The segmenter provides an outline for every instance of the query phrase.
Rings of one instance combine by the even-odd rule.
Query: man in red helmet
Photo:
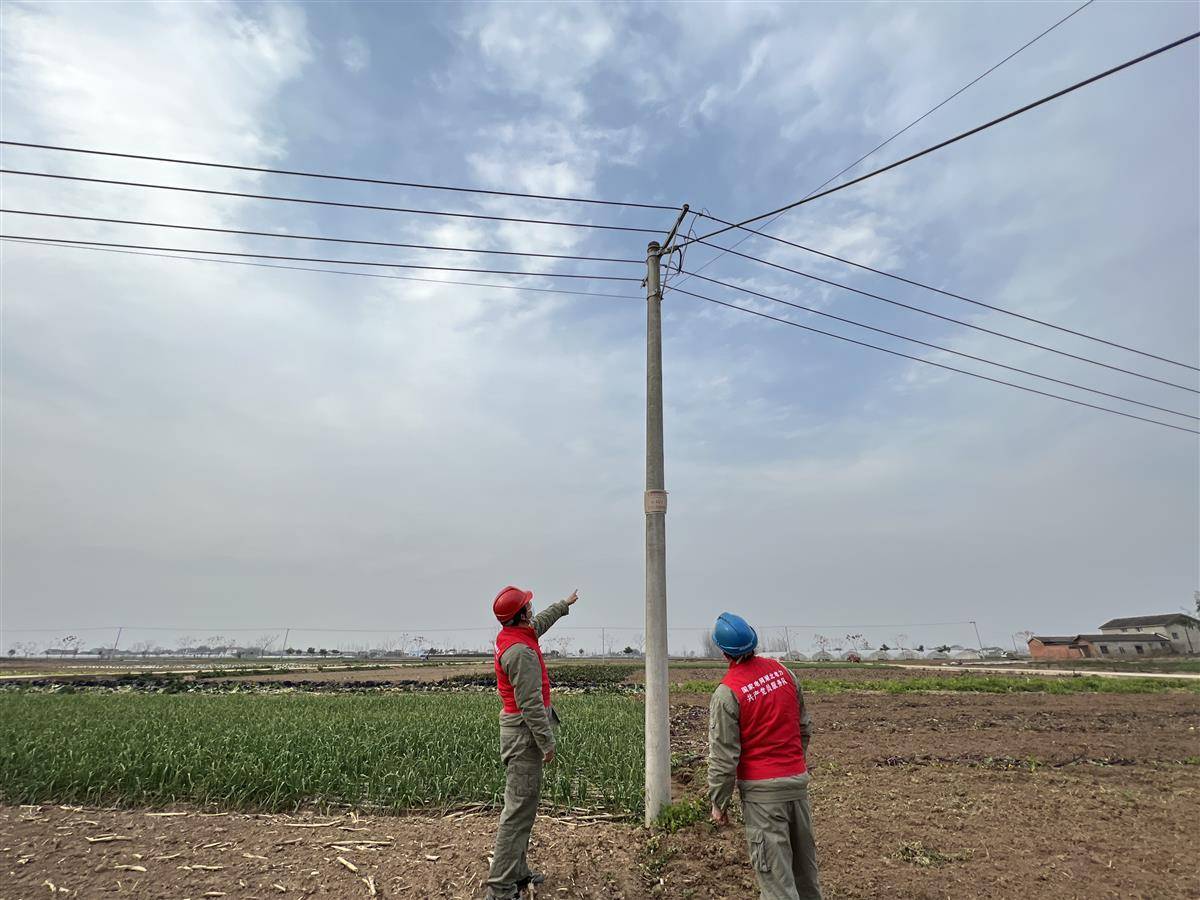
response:
[[[529,884],[541,884],[543,876],[530,870],[526,856],[530,834],[539,802],[543,765],[554,761],[558,716],[551,704],[549,679],[538,640],[578,600],[577,591],[534,617],[532,603],[533,593],[509,585],[498,594],[492,608],[502,627],[496,639],[495,667],[498,690],[504,706],[500,716],[500,756],[506,768],[505,801],[497,832],[495,848],[488,881],[488,899],[503,900],[519,897]]]

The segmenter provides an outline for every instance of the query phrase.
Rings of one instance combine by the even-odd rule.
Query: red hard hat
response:
[[[533,599],[533,592],[525,591],[513,586],[508,586],[501,590],[494,600],[493,609],[496,618],[502,623],[511,620],[527,604]]]

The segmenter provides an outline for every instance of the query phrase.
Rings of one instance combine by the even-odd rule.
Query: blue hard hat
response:
[[[719,616],[713,630],[713,641],[723,652],[732,657],[738,657],[750,653],[756,648],[758,639],[754,628],[741,617],[726,611]]]

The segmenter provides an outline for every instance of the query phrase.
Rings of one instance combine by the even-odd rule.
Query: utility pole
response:
[[[971,620],[971,624],[973,625],[975,632],[978,646],[982,657],[983,647],[978,629],[977,624],[975,620]]]
[[[118,646],[120,641],[123,630],[123,626],[119,626],[112,650],[112,654],[115,656],[118,650]]]
[[[645,821],[648,826],[654,823],[664,806],[671,802],[671,785],[665,539],[665,519],[667,504],[664,469],[663,422],[663,400],[660,260],[672,251],[672,241],[689,208],[685,203],[666,240],[664,249],[654,240],[647,246],[647,320],[646,479],[644,501],[646,531],[645,612],[646,653],[645,660]]]

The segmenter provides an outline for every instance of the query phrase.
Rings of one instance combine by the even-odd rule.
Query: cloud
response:
[[[339,55],[342,63],[348,71],[354,74],[362,73],[370,64],[371,60],[370,46],[360,37],[352,36],[340,41],[338,45]]]
[[[279,620],[413,626],[476,623],[499,584],[528,581],[542,597],[580,585],[579,623],[635,624],[640,616],[645,301],[538,294],[4,245],[4,612],[10,626],[47,618],[80,626],[117,619],[224,628]],[[773,208],[799,196],[1044,26],[1044,8],[885,9],[756,4],[681,6],[470,6],[412,28],[429,53],[372,58],[373,81],[414,86],[401,119],[342,65],[316,67],[313,50],[350,30],[288,5],[57,6],[7,7],[4,40],[5,135],[120,150],[608,198],[689,200],[727,215]],[[1194,441],[955,375],[667,293],[664,333],[672,623],[694,626],[734,598],[756,621],[826,621],[832,607],[867,623],[977,617],[991,641],[1006,627],[1081,628],[1132,603],[1165,603],[1192,590],[1199,536]],[[1182,57],[1076,102],[789,213],[776,227],[782,236],[998,303],[1190,360],[1197,346],[1195,57]],[[639,258],[648,235],[302,207],[6,178],[6,202],[28,208],[485,248]],[[532,217],[669,227],[671,214],[311,181],[4,150],[14,167]],[[1071,42],[1049,43],[896,142],[885,159],[989,115],[1154,38],[1192,10],[1088,8]],[[1159,390],[728,256],[704,274],[967,351],[1152,399]],[[749,253],[1025,336],[1038,328],[753,238]],[[331,246],[328,255],[511,270],[642,274],[637,266]],[[206,236],[191,245],[280,252],[283,241]],[[132,229],[42,224],[45,234],[128,238]],[[427,274],[431,278],[550,286],[532,275]],[[638,296],[638,284],[569,286]]]

